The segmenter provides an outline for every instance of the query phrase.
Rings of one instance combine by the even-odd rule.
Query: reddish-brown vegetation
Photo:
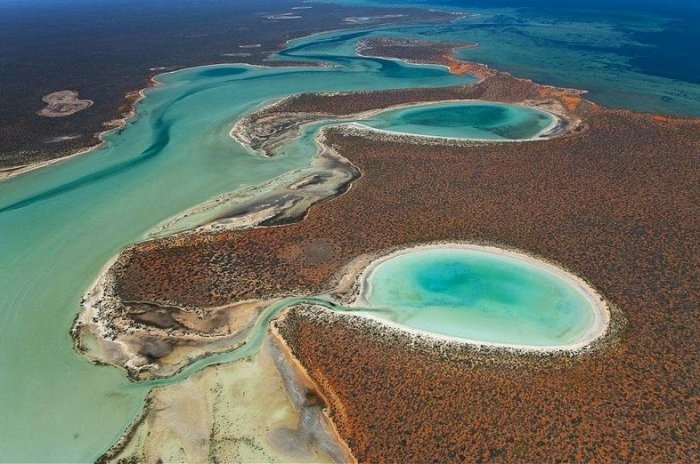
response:
[[[327,288],[330,277],[354,256],[399,245],[438,240],[463,240],[501,244],[551,259],[583,277],[624,312],[629,322],[620,342],[612,349],[559,365],[518,367],[497,362],[478,364],[452,360],[407,347],[400,338],[383,339],[340,318],[292,318],[283,333],[295,353],[328,399],[339,429],[360,461],[444,462],[449,461],[697,461],[700,414],[698,375],[700,364],[698,208],[699,120],[670,117],[664,120],[648,115],[600,108],[583,101],[570,105],[585,121],[587,130],[572,136],[534,142],[481,144],[468,147],[427,147],[330,131],[327,138],[336,150],[361,169],[363,175],[344,196],[313,208],[304,222],[281,227],[172,238],[138,245],[122,256],[118,290],[124,299],[194,305],[219,305],[242,299],[294,294],[313,294]],[[541,86],[501,75],[465,89],[418,91],[426,99],[449,91],[470,98],[516,101],[542,94]],[[287,104],[313,111],[333,108],[337,111],[411,98],[411,91],[349,96],[303,96]]]

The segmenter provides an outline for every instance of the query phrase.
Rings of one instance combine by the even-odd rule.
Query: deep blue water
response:
[[[695,116],[700,115],[700,64],[697,47],[700,42],[700,1],[612,0],[575,1],[571,0],[394,0],[388,2],[377,0],[333,0],[343,4],[373,6],[384,5],[425,7],[477,13],[478,17],[448,25],[427,28],[417,35],[430,40],[458,40],[479,44],[479,48],[460,52],[458,57],[483,63],[542,83],[589,90],[588,98],[604,106],[629,108],[634,110]]]
[[[584,1],[578,0],[414,0],[406,3],[436,6],[447,6],[493,8],[499,7],[532,8],[571,9],[600,10],[608,11],[613,10],[631,10],[651,12],[700,12],[700,3],[692,0],[669,0],[665,1],[655,0],[588,0]]]
[[[672,21],[667,29],[656,32],[648,32],[634,31],[630,33],[642,43],[650,45],[647,47],[626,47],[623,52],[631,57],[631,64],[637,69],[645,73],[700,84],[700,56],[699,52],[700,42],[700,13],[686,18],[677,18]]]
[[[619,24],[620,31],[631,34],[633,38],[639,41],[639,45],[619,48],[618,44],[610,43],[609,48],[629,58],[633,67],[642,73],[695,83],[700,83],[700,55],[698,51],[700,46],[700,1],[692,0],[595,0],[589,1],[567,0],[431,0],[429,1],[412,1],[407,3],[466,8],[523,8],[538,14],[545,13],[555,18],[578,20],[589,18],[606,19],[614,23],[617,15],[642,14],[654,15],[671,19],[670,23],[662,29],[651,32],[630,30]]]

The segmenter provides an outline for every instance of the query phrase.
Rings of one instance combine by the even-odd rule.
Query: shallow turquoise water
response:
[[[601,1],[603,8],[580,2],[549,2],[517,0],[499,1],[440,0],[427,2],[423,0],[333,0],[343,4],[377,6],[406,6],[427,7],[477,15],[446,25],[412,25],[382,29],[368,33],[374,36],[391,36],[435,40],[451,40],[480,44],[475,48],[458,51],[458,57],[483,63],[541,83],[587,90],[587,98],[606,106],[628,108],[642,111],[700,116],[700,89],[695,48],[698,32],[697,2],[677,1],[689,11],[676,10],[669,2],[653,2],[655,7],[628,2],[624,5]],[[513,7],[488,7],[489,4],[512,5]]]
[[[73,351],[69,330],[80,307],[80,299],[105,263],[125,245],[140,240],[152,226],[175,214],[215,196],[251,184],[258,184],[306,164],[315,151],[310,139],[268,160],[253,155],[232,141],[228,132],[234,121],[257,106],[295,92],[454,85],[471,81],[467,78],[450,75],[438,67],[407,66],[393,62],[338,56],[338,68],[269,68],[229,65],[184,70],[158,77],[166,85],[147,91],[147,98],[137,106],[138,116],[123,129],[108,136],[106,146],[89,154],[0,183],[0,399],[0,461],[91,461],[118,438],[125,426],[139,411],[149,386],[129,383],[120,369],[92,366]]]
[[[371,119],[362,121],[362,124],[378,129],[411,134],[446,137],[497,140],[517,140],[535,137],[552,124],[556,120],[551,114],[531,108],[513,105],[477,102],[450,102],[438,104],[413,106],[385,112],[375,115]]]
[[[411,328],[487,343],[536,347],[563,346],[578,342],[594,323],[596,314],[590,297],[571,281],[526,260],[485,250],[458,248],[436,249],[428,248],[394,256],[379,264],[369,273],[365,298],[367,304],[376,309],[367,311],[382,319],[389,320]]]
[[[95,458],[120,436],[124,428],[139,411],[151,385],[175,382],[183,376],[152,383],[131,384],[119,369],[92,366],[73,351],[69,330],[78,311],[81,297],[107,261],[125,245],[140,240],[152,227],[167,218],[225,192],[260,183],[307,164],[314,151],[311,132],[270,159],[259,158],[235,143],[227,133],[239,117],[270,101],[296,92],[446,86],[473,82],[471,77],[450,75],[441,67],[407,65],[388,60],[357,58],[352,53],[357,35],[336,34],[327,40],[312,38],[293,42],[284,59],[323,60],[336,64],[331,68],[273,68],[227,65],[189,69],[157,77],[164,85],[147,91],[147,98],[137,105],[137,116],[125,128],[107,136],[107,144],[94,152],[0,183],[0,366],[0,461],[87,461]],[[197,363],[193,370],[222,358],[215,357]]]

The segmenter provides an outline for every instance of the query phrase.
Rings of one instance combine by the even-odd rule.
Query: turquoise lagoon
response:
[[[93,366],[74,352],[69,330],[80,307],[80,298],[108,260],[125,245],[141,240],[152,227],[169,217],[223,193],[260,183],[307,164],[315,149],[311,139],[271,159],[258,158],[232,140],[228,133],[235,120],[259,106],[295,92],[457,85],[471,81],[467,78],[450,75],[438,67],[409,66],[389,61],[338,56],[339,66],[331,68],[271,68],[229,65],[190,69],[157,77],[165,85],[146,91],[147,97],[137,105],[137,116],[122,130],[109,134],[103,147],[88,154],[0,183],[0,382],[0,461],[53,461],[72,462],[93,460],[116,440],[140,410],[151,385],[128,382],[122,370]]]
[[[406,250],[379,260],[368,268],[363,275],[358,305],[371,307],[362,313],[413,329],[479,343],[539,350],[578,348],[598,336],[607,328],[608,315],[600,297],[577,278],[553,266],[518,253],[487,247],[447,244]]]
[[[557,118],[546,112],[523,106],[478,102],[446,102],[437,104],[417,105],[383,112],[361,122],[362,124],[373,128],[387,131],[436,137],[477,139],[486,140],[522,140],[536,137],[556,124]]]

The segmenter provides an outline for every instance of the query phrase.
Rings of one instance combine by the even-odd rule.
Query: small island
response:
[[[42,99],[48,105],[35,113],[41,116],[54,118],[57,117],[66,117],[93,106],[93,100],[84,99],[78,98],[79,92],[72,90],[62,90],[45,95]]]
[[[544,85],[474,62],[461,61],[451,53],[460,44],[376,39],[359,44],[363,56],[384,58],[382,65],[404,61],[446,67],[452,75],[468,74],[462,86],[289,93],[232,122],[227,134],[250,154],[272,161],[288,146],[305,142],[314,153],[306,166],[233,194],[224,194],[170,218],[151,231],[148,240],[124,248],[87,293],[72,332],[76,348],[92,361],[122,367],[133,381],[162,386],[149,392],[144,410],[101,459],[105,461],[202,460],[212,456],[219,460],[386,461],[400,456],[410,462],[486,460],[491,455],[538,463],[553,455],[577,462],[582,448],[622,461],[641,456],[663,459],[684,456],[686,437],[678,440],[639,420],[623,426],[614,419],[663,410],[677,388],[693,388],[679,369],[671,388],[662,365],[692,363],[692,338],[678,339],[665,309],[667,297],[679,299],[684,283],[672,276],[693,274],[684,257],[689,235],[673,211],[692,175],[684,167],[693,156],[698,120],[605,108],[584,98],[585,91]],[[574,299],[547,298],[559,312],[552,318],[521,320],[538,333],[536,340],[502,333],[508,325],[486,320],[490,334],[470,334],[452,317],[425,321],[424,314],[443,316],[466,306],[471,290],[444,293],[437,305],[411,313],[418,274],[405,272],[411,292],[377,302],[372,287],[379,268],[419,253],[437,253],[442,261],[422,263],[442,273],[444,256],[451,266],[464,247],[492,251],[490,258],[515,257],[528,272],[505,266],[499,283],[530,282],[535,269],[545,270],[541,290],[560,277],[564,284],[551,295],[578,294],[581,307],[570,304]],[[509,136],[491,141],[468,134],[461,139],[433,132],[450,127],[445,111],[467,122],[470,110],[492,116],[478,126]],[[639,372],[653,368],[665,376],[653,378],[655,398],[637,381]],[[651,266],[650,239],[656,251],[670,260],[655,273],[637,272]],[[533,130],[510,135],[517,119]],[[424,292],[450,281],[421,281]],[[575,438],[564,440],[557,434],[577,428]],[[668,221],[676,221],[679,231],[669,234]],[[279,417],[264,414],[274,402]],[[509,292],[508,302],[518,301],[517,292]],[[408,130],[423,125],[421,134]]]

